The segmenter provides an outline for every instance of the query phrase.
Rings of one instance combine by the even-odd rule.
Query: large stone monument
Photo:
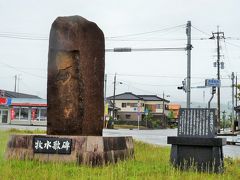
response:
[[[102,165],[133,157],[134,150],[132,137],[102,137],[104,106],[103,90],[104,76],[104,58],[105,50],[103,33],[96,24],[85,19],[79,16],[72,16],[70,17],[60,17],[55,20],[51,28],[49,44],[48,65],[48,81],[47,98],[48,104],[47,127],[47,135],[12,135],[8,143],[6,154],[8,159],[34,159],[44,161],[54,161],[73,162],[95,166],[96,165]]]
[[[177,167],[184,170],[191,168],[196,168],[197,171],[212,172],[218,173],[222,173],[224,169],[223,157],[223,153],[222,146],[226,144],[226,139],[216,137],[216,109],[193,108],[189,109],[183,107],[180,111],[180,115],[178,125],[178,136],[171,136],[167,138],[168,144],[172,144],[171,151],[170,160],[173,166]]]
[[[104,108],[104,90],[104,60],[105,50],[103,33],[96,24],[78,16],[73,16],[71,17],[59,17],[53,22],[50,34],[48,62],[48,93],[47,100],[48,104],[47,125],[47,134],[52,135],[93,135],[98,136],[102,135]]]

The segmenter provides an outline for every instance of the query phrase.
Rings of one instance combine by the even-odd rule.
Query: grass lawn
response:
[[[175,169],[169,164],[169,158],[170,148],[152,145],[141,142],[135,141],[135,159],[131,160],[123,161],[119,163],[101,167],[92,168],[84,166],[79,166],[74,164],[52,163],[44,163],[36,161],[9,161],[4,158],[4,153],[9,135],[12,133],[41,133],[41,131],[29,132],[31,131],[24,132],[14,130],[5,132],[0,130],[0,180],[9,179],[34,179],[32,180],[43,179],[107,179],[105,180],[114,179],[179,179],[183,180],[188,179],[230,179],[228,180],[236,179],[240,179],[240,160],[233,160],[230,158],[225,159],[225,174],[219,174],[198,173],[193,170],[185,172]]]

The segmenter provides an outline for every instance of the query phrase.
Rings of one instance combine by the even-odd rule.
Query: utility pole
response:
[[[14,76],[15,81],[14,88],[14,92],[18,91],[17,90],[17,75]]]
[[[233,134],[235,130],[234,119],[235,119],[234,116],[234,81],[235,75],[234,77],[234,73],[233,71],[231,75],[232,85],[232,130]]]
[[[226,111],[225,110],[221,113],[223,113],[222,117],[223,121],[223,132],[225,129],[225,123],[226,115]]]
[[[235,81],[236,79],[235,86],[235,107],[239,106],[238,105],[238,96],[237,98],[238,92],[238,86],[237,88],[238,83],[237,78],[237,73],[236,76]],[[235,120],[237,121],[237,114],[236,112]]]
[[[219,25],[217,28],[217,32],[213,32],[211,37],[208,39],[217,39],[217,79],[220,80],[220,56],[221,58],[220,51],[220,39],[224,39],[224,32],[219,32]],[[217,124],[218,128],[217,132],[220,133],[220,85],[217,89]]]
[[[19,91],[21,90],[19,90],[20,84],[20,79],[21,81],[20,77],[20,73],[18,76],[18,87],[17,92],[20,93]]]
[[[113,120],[115,120],[115,114],[116,116],[115,111],[115,98],[116,84],[116,74],[115,72],[114,81],[114,88],[113,101]]]
[[[187,54],[187,108],[190,108],[191,96],[191,52],[192,48],[191,41],[191,21],[189,21],[188,20],[186,29],[187,39],[187,48],[186,46]]]
[[[216,87],[214,85],[212,88],[212,94],[211,92],[212,95],[209,101],[208,102],[208,109],[210,109],[210,104],[213,98],[215,93],[216,93]]]

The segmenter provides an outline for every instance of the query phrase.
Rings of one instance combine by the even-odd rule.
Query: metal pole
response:
[[[212,32],[213,36],[208,39],[215,39],[215,35],[216,35],[217,41],[217,79],[220,80],[220,55],[221,57],[220,52],[220,39],[223,38],[224,40],[224,32],[219,32],[219,25],[217,28],[217,32],[213,33]],[[220,85],[217,90],[217,124],[218,134],[220,131],[220,107],[221,109],[220,104],[221,104],[220,101]]]
[[[18,87],[17,92],[20,93],[20,88],[19,90],[20,84],[20,73],[18,76]],[[19,95],[19,94],[18,93],[18,95]]]
[[[237,95],[238,93],[237,82],[238,84],[237,79],[237,75],[236,73],[236,76],[235,80],[236,78],[235,87],[235,107],[239,106],[238,105],[238,100]],[[237,122],[237,113],[235,113],[236,116],[235,117]]]
[[[113,101],[113,120],[115,120],[115,98],[116,84],[116,74],[115,72],[114,81],[114,88]]]
[[[208,109],[210,109],[210,104],[214,96],[214,95],[213,93],[208,103]]]
[[[140,119],[140,109],[141,105],[140,101],[138,101],[137,106],[137,116],[138,120],[137,118],[138,122],[138,131],[140,128],[139,129]]]
[[[220,40],[219,25],[217,28],[217,79],[220,80]],[[218,133],[220,133],[220,85],[217,89],[217,119]]]
[[[187,51],[187,108],[190,108],[191,96],[191,51],[192,47],[191,42],[191,21],[188,21],[187,24],[186,32],[187,36],[187,49],[186,47]]]
[[[14,91],[15,93],[17,90],[17,75],[15,75],[14,78],[15,78]]]
[[[231,76],[232,84],[232,132],[236,131],[235,130],[234,119],[234,81],[235,75],[234,77],[234,73],[233,71]]]
[[[138,113],[138,131],[140,128],[139,129],[139,124],[140,118]]]
[[[212,95],[209,101],[208,102],[208,109],[210,109],[210,104],[213,98],[216,91],[216,87],[214,85],[212,88]]]
[[[160,48],[162,47],[154,48],[139,48],[123,47],[119,47],[117,48],[109,49],[105,49],[105,52],[130,52],[137,51],[135,52],[140,51],[184,51],[187,49],[184,47],[168,48]]]
[[[225,120],[226,114],[225,116],[226,112],[226,111],[221,112],[223,113],[222,118],[223,116],[222,120],[223,118],[223,131],[225,131]]]

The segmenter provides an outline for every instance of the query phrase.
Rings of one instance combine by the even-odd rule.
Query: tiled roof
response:
[[[115,96],[115,100],[137,100],[152,101],[163,101],[163,98],[161,98],[156,95],[136,95],[130,92],[126,92]],[[108,98],[108,99],[113,100],[113,96],[109,97]],[[164,100],[164,101],[169,103],[171,101],[169,101],[165,99]]]
[[[161,98],[156,95],[136,95],[142,98],[143,100],[148,101],[163,101],[163,98]],[[168,100],[164,99],[165,102],[170,102]]]
[[[179,104],[174,104],[172,103],[168,105],[169,109],[177,110],[181,108],[181,105]]]
[[[115,96],[115,100],[141,100],[141,98],[134,94],[130,92],[126,92]],[[108,99],[113,100],[114,99],[112,95],[111,97],[108,97]]]
[[[4,90],[0,90],[4,95],[4,97],[13,98],[28,98],[41,99],[41,98],[35,95],[33,95],[21,93],[10,91]]]

